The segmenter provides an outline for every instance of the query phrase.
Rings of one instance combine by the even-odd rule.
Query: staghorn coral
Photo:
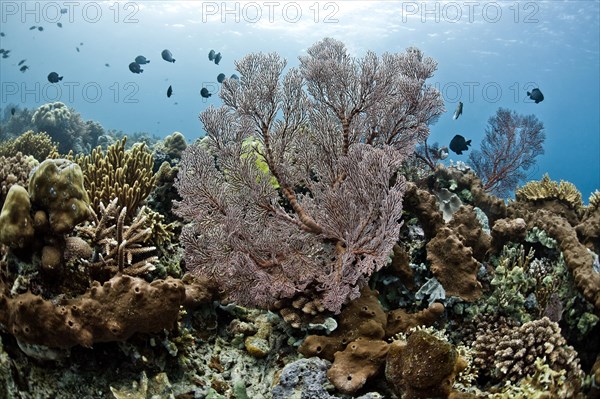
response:
[[[536,156],[544,153],[542,146],[545,140],[544,125],[533,115],[523,116],[504,108],[499,108],[494,116],[489,119],[485,137],[481,145],[481,150],[475,150],[469,154],[469,164],[483,182],[483,189],[503,197],[507,196],[512,190],[516,189],[518,183],[526,178],[526,171],[534,165]]]
[[[134,145],[132,149],[125,151],[126,137],[116,143],[108,147],[105,153],[100,147],[95,148],[90,155],[76,157],[76,161],[83,170],[85,179],[85,187],[95,212],[100,214],[100,203],[109,204],[114,198],[118,198],[118,205],[127,209],[127,221],[131,220],[137,212],[141,204],[147,197],[154,187],[155,179],[152,169],[153,165],[152,155],[144,144]]]
[[[559,325],[545,317],[541,319],[528,322],[520,326],[479,335],[473,344],[476,354],[474,361],[481,369],[489,369],[492,378],[498,381],[508,381],[517,382],[526,376],[536,374],[536,359],[542,358],[549,367],[556,371],[566,370],[566,374],[575,380],[583,378],[576,352],[566,341],[562,336]]]
[[[31,156],[41,162],[47,158],[57,156],[58,149],[57,144],[53,142],[49,135],[45,132],[35,133],[30,130],[13,139],[0,143],[0,156],[4,156],[9,157],[19,152],[26,156]]]
[[[227,299],[248,306],[271,307],[277,300],[294,297],[301,293],[311,299],[319,299],[324,309],[338,313],[344,303],[357,297],[371,274],[386,265],[399,232],[404,184],[402,176],[393,179],[401,163],[428,134],[427,124],[435,120],[443,110],[439,92],[424,84],[436,68],[435,62],[413,47],[402,54],[386,54],[381,59],[371,52],[361,59],[351,58],[342,42],[326,38],[308,49],[307,56],[301,57],[299,69],[292,69],[284,76],[285,61],[275,54],[250,54],[236,64],[241,80],[229,79],[222,84],[221,97],[226,105],[220,109],[209,108],[199,116],[208,135],[204,145],[191,145],[184,153],[176,186],[183,200],[177,203],[177,214],[191,222],[181,233],[186,265],[195,272],[217,280]],[[243,146],[243,141],[252,134],[263,148]],[[268,168],[267,174],[257,167],[254,153],[263,158]],[[274,176],[279,188],[270,184]]]
[[[147,218],[144,214],[143,207],[133,219],[130,225],[126,225],[126,207],[119,206],[117,197],[106,207],[100,202],[99,218],[95,213],[93,222],[85,226],[78,227],[78,232],[89,240],[95,251],[94,260],[88,264],[92,274],[98,278],[104,273],[112,276],[118,272],[135,276],[142,275],[154,269],[154,263],[158,260],[156,256],[149,256],[157,248],[147,244],[153,233],[152,228],[147,226]]]

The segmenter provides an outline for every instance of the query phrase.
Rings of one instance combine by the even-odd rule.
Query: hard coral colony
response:
[[[600,375],[600,265],[600,193],[595,193],[585,207],[575,186],[551,181],[548,176],[519,188],[509,204],[489,193],[505,191],[504,181],[516,185],[522,176],[518,170],[478,177],[471,169],[441,166],[442,149],[426,144],[430,126],[444,111],[441,94],[428,83],[438,64],[414,47],[400,53],[351,58],[344,44],[328,37],[310,47],[297,68],[289,68],[278,54],[250,54],[235,63],[240,79],[223,79],[220,108],[209,107],[199,115],[208,136],[189,145],[178,131],[157,143],[132,145],[93,122],[84,122],[62,103],[45,104],[32,114],[32,122],[39,134],[25,127],[0,143],[0,377],[3,397],[270,398],[439,398],[581,398],[599,395]],[[483,171],[497,154],[491,145],[474,155],[475,171]],[[543,142],[542,126],[529,119],[532,130],[520,139]],[[521,120],[508,110],[500,110],[490,124]]]

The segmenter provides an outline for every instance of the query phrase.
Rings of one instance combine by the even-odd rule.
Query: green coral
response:
[[[89,217],[89,200],[83,184],[83,174],[81,169],[77,164],[65,159],[48,159],[41,163],[32,173],[29,184],[29,193],[32,204],[46,212],[49,220],[51,229],[56,233],[63,234],[72,231],[75,226]]]
[[[532,243],[539,243],[545,247],[551,249],[557,248],[557,241],[553,238],[548,235],[545,231],[534,226],[531,230],[528,231],[526,236],[525,241]]]
[[[277,189],[280,187],[278,182],[276,178],[270,173],[269,167],[266,162],[264,156],[262,155],[263,147],[259,141],[253,137],[248,137],[243,141],[242,146],[243,152],[242,159],[249,157],[255,157],[255,164],[260,171],[265,175],[265,177],[269,176],[269,181],[272,186]]]
[[[526,273],[530,263],[533,259],[534,253],[532,249],[527,255],[522,245],[505,245],[497,261],[497,265],[494,272],[494,276],[491,282],[492,292],[482,301],[470,311],[477,309],[476,313],[498,313],[509,316],[519,321],[528,321],[532,318],[525,310],[525,302],[528,294],[535,285],[535,279]]]

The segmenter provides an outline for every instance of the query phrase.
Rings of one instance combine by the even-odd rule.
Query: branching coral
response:
[[[545,363],[552,369],[556,371],[565,370],[570,377],[582,378],[582,374],[576,352],[572,347],[567,345],[566,340],[562,337],[560,327],[556,323],[544,318],[526,323],[521,326],[495,333],[479,335],[474,343],[474,347],[477,352],[475,363],[483,369],[490,368],[492,376],[498,381],[518,381],[528,375],[533,375],[536,371],[536,359],[540,358],[545,359]]]
[[[94,214],[94,222],[90,225],[78,227],[80,234],[89,239],[96,251],[93,261],[89,264],[92,274],[107,271],[110,276],[120,272],[135,276],[144,274],[154,268],[153,262],[157,262],[157,257],[149,255],[157,249],[146,244],[152,235],[152,229],[145,226],[147,219],[143,214],[143,208],[128,226],[125,222],[127,209],[118,205],[118,199],[114,198],[107,207],[100,203],[100,219]]]
[[[530,181],[522,187],[517,190],[515,194],[517,200],[524,201],[539,201],[556,199],[563,202],[575,210],[580,210],[583,206],[581,193],[577,189],[574,184],[564,181],[557,182],[550,180],[549,174],[545,174],[540,181]]]
[[[127,221],[130,221],[137,212],[140,206],[154,187],[155,178],[152,171],[153,165],[153,159],[151,153],[144,144],[136,145],[130,150],[125,150],[126,138],[108,147],[105,154],[100,147],[95,148],[90,155],[80,156],[76,160],[84,172],[85,180],[85,187],[91,200],[94,211],[100,214],[100,203],[109,204],[114,198],[118,198],[118,205],[127,209]]]
[[[342,42],[326,39],[309,48],[298,69],[293,68],[284,76],[285,61],[275,54],[251,54],[235,64],[242,79],[224,81],[221,94],[226,107],[204,111],[200,117],[208,136],[204,145],[189,146],[184,154],[176,186],[183,200],[178,203],[177,214],[192,222],[182,233],[186,263],[195,272],[215,279],[229,299],[245,305],[270,307],[279,299],[290,298],[300,293],[320,300],[325,309],[338,312],[346,301],[357,297],[368,276],[386,264],[399,232],[404,181],[401,177],[389,184],[401,163],[428,134],[427,124],[439,116],[443,109],[439,93],[423,83],[434,73],[437,64],[413,47],[403,54],[385,54],[381,59],[371,52],[361,59],[351,58]],[[249,148],[242,143],[251,134],[261,145]],[[266,172],[256,166],[256,156],[261,157],[269,168]],[[278,190],[272,184],[272,177],[278,182]]]

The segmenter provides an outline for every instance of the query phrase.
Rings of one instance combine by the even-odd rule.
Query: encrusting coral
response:
[[[114,198],[118,198],[118,205],[127,209],[127,221],[131,220],[137,212],[142,203],[153,189],[155,180],[153,172],[153,159],[151,153],[144,144],[134,145],[132,149],[125,151],[126,137],[110,146],[105,153],[100,146],[94,149],[90,155],[77,157],[76,161],[82,168],[85,178],[85,187],[95,212],[100,214],[100,203],[109,204]]]

